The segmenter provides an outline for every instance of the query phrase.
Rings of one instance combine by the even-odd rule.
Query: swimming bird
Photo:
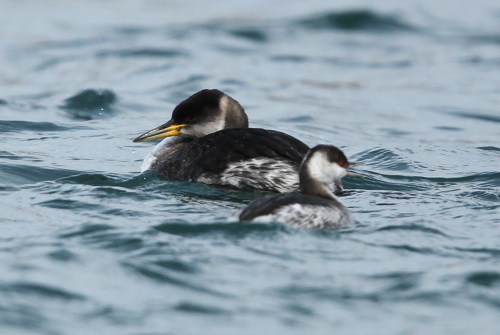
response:
[[[290,192],[298,189],[299,185],[298,171],[303,158],[310,148],[296,138],[282,132],[257,128],[248,128],[248,118],[243,108],[235,99],[216,89],[205,89],[192,95],[175,107],[169,121],[137,137],[133,142],[142,142],[164,138],[143,161],[141,172],[152,169],[171,179],[200,183],[212,186],[252,191]]]
[[[334,146],[328,145],[317,145],[308,152],[303,161],[300,170],[300,193],[283,194],[257,199],[251,202],[239,215],[239,221],[274,222],[282,222],[294,227],[305,228],[318,228],[337,229],[353,225],[354,221],[349,210],[334,196],[327,186],[331,181],[338,181],[346,175],[354,175],[346,170],[357,163],[349,162],[341,150]]]

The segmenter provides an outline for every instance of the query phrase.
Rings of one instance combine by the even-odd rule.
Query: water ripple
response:
[[[84,236],[100,232],[116,229],[114,226],[103,224],[85,224],[75,229],[71,229],[72,231],[65,233],[60,234],[59,237],[64,238],[71,238],[80,236]]]
[[[480,191],[469,191],[458,194],[458,196],[467,199],[476,199],[484,201],[493,202],[500,202],[500,191],[490,191],[482,190]]]
[[[336,12],[332,12],[325,14],[318,15],[314,17],[301,20],[297,24],[313,29],[334,29],[350,31],[390,32],[403,31],[416,31],[415,27],[395,16],[379,14],[369,10],[351,10],[353,11]]]
[[[85,297],[79,294],[68,292],[60,288],[53,287],[46,285],[36,283],[26,282],[15,282],[17,283],[5,284],[0,284],[0,291],[7,292],[13,292],[21,294],[34,295],[40,296],[46,298],[56,299],[71,300],[85,300]]]
[[[466,281],[473,284],[485,287],[500,287],[500,272],[489,272],[482,271],[478,272],[472,273],[467,276]]]
[[[0,151],[0,157],[1,159],[16,160],[25,160],[35,162],[40,162],[43,161],[39,158],[35,156],[20,156],[7,151]]]
[[[383,328],[386,333],[495,333],[500,308],[499,233],[500,185],[498,131],[498,32],[491,16],[494,2],[458,2],[451,12],[435,1],[426,0],[416,9],[407,3],[391,1],[349,10],[326,8],[324,0],[310,3],[280,1],[257,8],[252,1],[219,3],[194,12],[190,3],[151,1],[146,5],[117,6],[110,1],[86,1],[81,6],[57,5],[58,1],[42,1],[45,10],[34,16],[21,1],[11,1],[1,23],[8,32],[0,40],[3,62],[0,99],[2,147],[0,151],[0,223],[2,228],[0,263],[0,334],[56,334],[89,333],[152,334],[185,332],[219,334],[230,333],[326,333],[333,328],[355,334]],[[366,164],[353,170],[364,178],[345,177],[342,201],[351,209],[358,224],[340,232],[299,230],[282,224],[244,223],[226,220],[250,201],[267,194],[211,188],[200,184],[168,180],[155,172],[133,173],[152,144],[131,148],[129,135],[168,117],[173,106],[202,88],[220,88],[242,102],[252,121],[295,134],[308,143],[338,143]],[[428,110],[438,98],[445,107]]]
[[[213,306],[203,305],[197,303],[187,302],[181,302],[174,307],[174,310],[190,313],[195,313],[213,315],[226,315],[233,314],[230,311]]]
[[[411,171],[414,164],[406,158],[388,149],[380,148],[376,148],[361,153],[357,155],[356,154],[356,158],[363,162],[380,168],[387,169],[395,171],[402,171],[407,170]]]
[[[486,151],[489,151],[500,152],[500,148],[499,147],[491,146],[484,146],[480,147],[478,147],[476,148],[482,150]]]
[[[102,90],[86,89],[65,100],[63,105],[58,108],[64,110],[67,114],[73,118],[81,120],[92,120],[92,119],[112,116],[114,113],[113,105],[117,102],[117,95],[110,90]]]
[[[166,283],[170,284],[191,290],[199,292],[208,294],[219,297],[231,297],[231,295],[204,287],[204,286],[192,283],[183,276],[179,277],[170,271],[167,270],[154,264],[147,263],[134,261],[126,261],[121,264],[125,267],[128,268],[141,275],[161,283]]]
[[[483,254],[489,257],[498,258],[500,258],[500,249],[486,248],[468,248],[456,247],[452,249],[463,252],[469,252],[477,254]]]
[[[387,286],[383,289],[387,292],[392,292],[407,291],[418,288],[419,283],[420,284],[423,274],[424,273],[418,272],[393,272],[389,273],[385,273],[374,275],[368,276],[369,279],[380,280],[387,282]]]
[[[438,235],[446,237],[450,237],[448,235],[435,228],[432,228],[417,224],[406,224],[404,225],[391,225],[382,227],[377,229],[377,231],[417,231],[426,233],[431,234]]]
[[[377,174],[372,172],[369,174],[365,173],[361,174],[362,178],[345,178],[342,182],[345,188],[349,189],[368,190],[380,190],[403,191],[420,191],[428,189],[431,186],[418,182],[421,180],[415,180],[414,177],[399,175],[393,175]]]
[[[20,185],[28,183],[45,181],[50,180],[54,180],[79,173],[77,171],[64,169],[60,168],[47,168],[36,166],[23,165],[19,164],[14,165],[6,164],[0,164],[0,175],[7,180],[14,182],[18,185]]]
[[[276,234],[290,231],[290,228],[281,224],[253,223],[241,223],[210,223],[200,224],[178,223],[165,223],[152,227],[162,232],[182,236],[203,236],[222,235],[227,238],[232,239],[239,239],[247,237],[249,235],[256,235],[269,238],[270,234]]]
[[[419,274],[409,274],[405,275],[397,275],[394,283],[383,290],[379,290],[371,292],[365,292],[362,290],[351,290],[343,288],[322,287],[301,285],[291,285],[282,287],[274,290],[275,294],[285,297],[294,297],[301,300],[311,298],[315,300],[324,300],[345,301],[356,300],[377,302],[386,301],[419,301],[436,304],[441,304],[446,303],[447,294],[433,291],[421,291],[417,289],[419,278]],[[401,293],[406,291],[406,295]]]
[[[270,57],[271,62],[272,61],[279,62],[288,62],[299,63],[306,62],[311,60],[311,58],[306,56],[295,54],[281,54],[279,55],[275,55]]]
[[[393,175],[371,172],[362,174],[363,178],[347,178],[342,181],[346,188],[372,190],[416,191],[434,189],[437,185],[441,188],[445,186],[461,185],[468,184],[483,187],[496,187],[500,186],[500,172],[488,172],[472,174],[458,177],[427,177],[419,175],[407,175],[391,174]]]
[[[58,125],[54,123],[48,122],[41,122],[19,121],[8,121],[0,120],[0,132],[8,132],[31,131],[43,132],[47,131],[51,132],[58,131],[79,130],[86,129],[86,127],[69,127]]]
[[[20,328],[32,330],[41,335],[45,330],[46,332],[45,326],[47,323],[47,318],[43,316],[42,312],[38,306],[30,306],[26,304],[18,303],[14,303],[4,304],[4,302],[0,302],[0,323],[9,325]],[[55,333],[52,331],[47,331],[47,334]],[[12,334],[16,334],[12,329]]]
[[[89,173],[80,173],[70,176],[58,179],[58,182],[62,183],[86,185],[93,186],[117,186],[127,188],[136,188],[142,186],[151,184],[151,182],[158,180],[159,175],[153,171],[149,171],[131,178],[125,178],[111,174]]]
[[[77,255],[69,250],[65,249],[58,249],[58,250],[48,253],[47,256],[54,260],[64,262],[72,261],[78,259]]]
[[[63,233],[58,236],[61,238],[70,238],[79,237],[83,243],[87,244],[96,245],[102,248],[125,253],[143,248],[145,244],[142,237],[138,237],[133,234],[129,234],[116,231],[116,228],[112,226],[103,224],[86,224],[73,231],[67,233]]]
[[[230,30],[230,34],[237,37],[249,40],[254,42],[263,43],[268,41],[268,34],[263,30],[262,30],[255,28],[245,28],[247,29],[240,28],[242,29],[238,29]]]
[[[186,57],[187,53],[174,49],[147,48],[143,48],[141,49],[131,49],[119,50],[101,51],[97,53],[97,57],[115,57],[128,58],[126,57],[137,58],[143,57],[150,58],[171,58]]]
[[[464,118],[468,118],[473,119],[490,122],[500,123],[500,117],[493,115],[481,113],[469,112],[449,112],[449,114],[457,116]]]
[[[68,199],[64,199],[58,198],[59,199],[54,199],[37,203],[34,204],[50,208],[59,209],[73,210],[78,211],[92,211],[103,210],[105,207],[101,205],[92,203]]]
[[[160,267],[177,272],[179,272],[189,274],[195,274],[200,273],[200,269],[197,267],[191,262],[187,262],[177,259],[162,259],[154,261],[151,262]]]

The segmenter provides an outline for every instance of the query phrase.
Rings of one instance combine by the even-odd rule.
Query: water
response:
[[[500,7],[496,1],[437,3],[427,0],[416,3],[389,1],[372,2],[286,1],[177,1],[88,1],[77,5],[55,0],[1,2],[0,137],[0,334],[330,334],[334,331],[350,334],[498,334],[500,315],[500,144]],[[166,180],[153,172],[139,173],[142,160],[152,148],[152,143],[133,144],[131,139],[167,120],[175,104],[202,88],[219,88],[237,99],[247,110],[252,126],[284,130],[311,145],[327,142],[341,146],[351,160],[366,162],[354,171],[365,178],[346,178],[342,202],[351,209],[358,224],[352,229],[336,232],[297,230],[278,224],[242,224],[226,220],[260,194],[214,189],[191,183]]]

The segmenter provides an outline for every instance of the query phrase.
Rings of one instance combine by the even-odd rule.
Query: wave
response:
[[[14,292],[19,294],[28,295],[33,295],[40,296],[44,298],[54,299],[71,300],[85,300],[85,296],[75,293],[69,292],[60,288],[49,286],[48,285],[31,282],[16,282],[8,284],[0,284],[0,291],[7,292]]]
[[[393,15],[380,14],[366,9],[362,9],[358,10],[352,10],[340,12],[332,12],[318,15],[308,18],[299,20],[296,24],[312,29],[329,29],[349,31],[389,32],[404,31],[417,31],[416,27]]]
[[[73,126],[69,127],[60,125],[50,122],[37,122],[25,121],[9,120],[11,121],[0,120],[0,132],[14,132],[25,131],[48,132],[67,131],[71,130],[75,130],[86,129],[86,127]]]
[[[486,287],[500,287],[500,272],[496,271],[476,271],[478,272],[469,273],[466,277],[466,282],[476,285]]]
[[[66,112],[69,117],[80,120],[91,120],[96,118],[111,117],[114,113],[114,105],[117,101],[117,97],[115,93],[110,90],[104,89],[105,90],[87,89],[79,92],[73,96],[65,100],[63,105],[59,106],[59,108]]]
[[[185,52],[174,49],[147,48],[146,48],[139,48],[135,49],[126,49],[116,50],[100,51],[95,55],[98,57],[109,57],[132,58],[171,58],[186,57],[188,54]]]
[[[133,261],[126,261],[121,264],[127,268],[141,275],[153,280],[163,283],[165,283],[200,292],[220,297],[230,297],[227,294],[211,289],[199,284],[193,283],[184,276],[180,276],[157,265],[145,262]]]
[[[255,42],[262,43],[267,42],[269,39],[267,32],[261,29],[255,28],[237,28],[239,29],[234,29],[229,31],[230,34],[239,38],[241,38]]]
[[[204,236],[209,237],[215,235],[221,235],[230,239],[239,239],[244,238],[250,235],[254,236],[257,235],[268,237],[280,233],[287,233],[291,231],[291,228],[283,224],[263,223],[242,223],[238,222],[222,223],[205,223],[195,224],[184,222],[168,222],[152,227],[155,229],[164,233],[183,236]]]
[[[362,152],[356,155],[356,159],[362,162],[371,166],[394,171],[411,171],[416,169],[419,166],[407,158],[391,150],[383,148],[375,148],[367,151]]]
[[[0,174],[2,182],[19,185],[54,180],[79,173],[78,171],[59,168],[48,168],[30,165],[14,164],[0,164]]]
[[[437,235],[445,237],[449,237],[448,235],[440,231],[439,229],[435,228],[428,227],[420,224],[412,223],[411,224],[395,225],[390,225],[381,227],[376,230],[379,231],[410,231],[422,232],[428,234]]]
[[[145,244],[144,238],[131,233],[123,233],[117,230],[117,228],[111,225],[101,224],[83,224],[85,225],[70,229],[70,231],[59,234],[59,238],[66,239],[79,237],[83,243],[88,244],[96,245],[102,248],[125,253],[143,248]]]

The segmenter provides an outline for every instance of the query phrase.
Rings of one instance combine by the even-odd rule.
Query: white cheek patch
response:
[[[226,120],[227,111],[229,107],[229,101],[227,96],[222,96],[219,102],[219,107],[220,115],[217,115],[217,117],[211,121],[205,122],[201,124],[194,125],[185,127],[181,130],[181,134],[189,135],[190,136],[199,138],[218,131],[224,129],[225,129],[226,123],[225,118]]]
[[[202,124],[198,124],[185,127],[181,129],[181,134],[182,134],[198,138],[205,136],[212,133],[216,132],[225,128],[225,121],[224,117],[211,121]]]
[[[320,152],[315,152],[312,157],[311,156],[307,164],[308,169],[311,176],[312,177],[317,180],[323,181],[324,177],[324,171],[325,169],[324,164],[327,160],[324,154]]]
[[[330,163],[325,153],[321,152],[315,152],[309,160],[308,165],[309,172],[312,177],[317,180],[323,183],[329,183],[335,180],[339,180],[347,175],[347,170],[336,163]]]

